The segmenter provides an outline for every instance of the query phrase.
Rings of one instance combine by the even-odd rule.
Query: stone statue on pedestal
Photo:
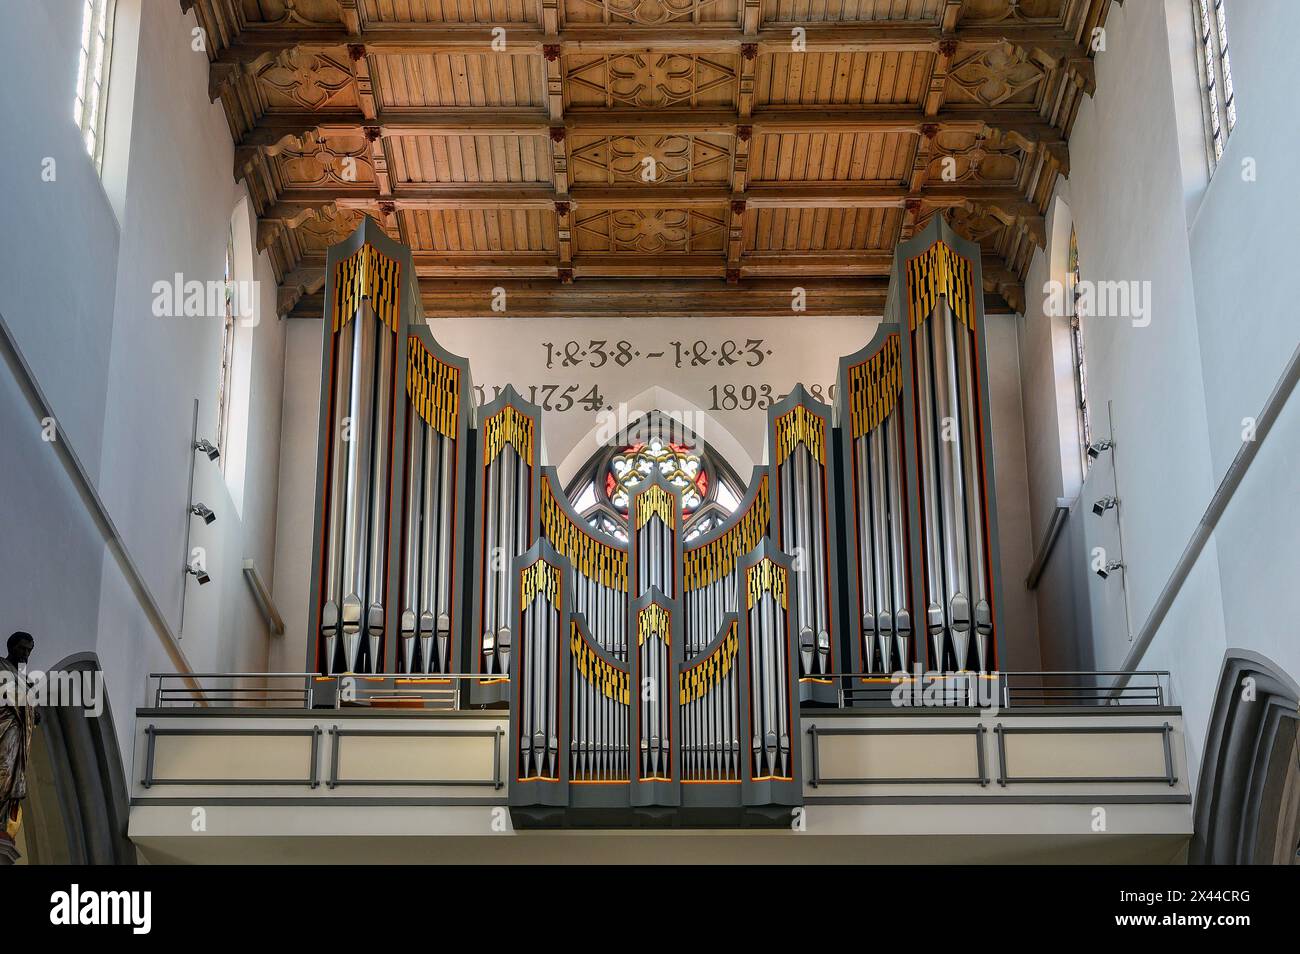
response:
[[[29,633],[19,631],[12,634],[6,644],[7,655],[0,659],[0,863],[16,860],[17,855],[14,840],[21,823],[20,801],[27,795],[27,769],[33,729],[37,716],[35,709],[28,705],[25,698],[27,663],[34,648],[34,639]]]

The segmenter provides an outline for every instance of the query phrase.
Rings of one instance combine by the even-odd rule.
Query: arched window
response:
[[[1087,399],[1087,372],[1078,301],[1080,295],[1081,281],[1077,234],[1071,225],[1066,281],[1066,302],[1069,312],[1072,359],[1080,451],[1083,471],[1086,476],[1091,462],[1087,449],[1091,443],[1091,424]]]
[[[658,469],[671,484],[682,489],[685,541],[719,526],[739,505],[744,495],[744,486],[724,459],[680,422],[659,411],[652,411],[629,424],[617,441],[594,454],[569,483],[566,493],[575,510],[597,529],[621,540],[627,540],[627,516],[630,489]]]
[[[84,6],[77,81],[74,104],[74,119],[81,130],[88,151],[98,170],[102,169],[103,159],[104,127],[107,101],[108,77],[111,58],[115,0],[85,0]]]
[[[237,288],[235,284],[234,263],[234,244],[233,223],[231,223],[227,236],[223,278],[224,286],[224,310],[217,398],[218,415],[216,437],[216,444],[221,453],[219,464],[223,472],[228,458],[227,436],[229,432],[232,376],[235,349]]]
[[[1197,20],[1198,57],[1209,166],[1212,174],[1223,153],[1227,139],[1235,126],[1237,113],[1230,63],[1226,13],[1226,0],[1194,0]]]

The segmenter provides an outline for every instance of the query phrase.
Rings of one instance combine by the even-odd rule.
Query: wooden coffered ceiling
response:
[[[981,245],[989,311],[1023,308],[1022,282],[1033,249],[1045,242],[1043,215],[1057,174],[1068,171],[1067,137],[1081,98],[1094,84],[1088,42],[1110,0],[181,0],[209,35],[210,94],[224,106],[236,147],[236,177],[247,181],[259,218],[258,245],[271,253],[284,314],[321,315],[325,251],[368,213],[413,250],[429,315],[487,314],[492,287],[504,286],[514,315],[790,314],[791,287],[806,288],[809,314],[879,314],[894,246],[938,212]]]

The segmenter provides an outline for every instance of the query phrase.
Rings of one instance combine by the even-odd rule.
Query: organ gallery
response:
[[[895,252],[884,319],[859,350],[840,359],[834,403],[822,403],[801,385],[756,414],[766,414],[766,458],[743,483],[692,453],[700,440],[663,408],[628,423],[619,433],[601,494],[577,504],[543,455],[547,413],[508,386],[488,403],[475,404],[471,362],[440,347],[425,323],[411,254],[368,219],[328,252],[308,666],[326,686],[347,673],[400,701],[404,687],[446,684],[461,709],[508,708],[509,803],[516,826],[652,824],[786,824],[803,797],[800,712],[869,706],[918,667],[968,681],[996,669],[1000,605],[980,253],[939,215]],[[723,480],[736,483],[731,511],[708,505]]]

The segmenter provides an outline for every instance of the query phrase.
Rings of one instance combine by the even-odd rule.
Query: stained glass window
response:
[[[619,539],[627,539],[626,522],[631,490],[658,469],[668,482],[681,489],[687,541],[718,526],[740,505],[745,489],[728,465],[704,442],[677,421],[653,411],[628,426],[615,447],[602,449],[588,461],[566,488],[575,510],[597,529]]]

